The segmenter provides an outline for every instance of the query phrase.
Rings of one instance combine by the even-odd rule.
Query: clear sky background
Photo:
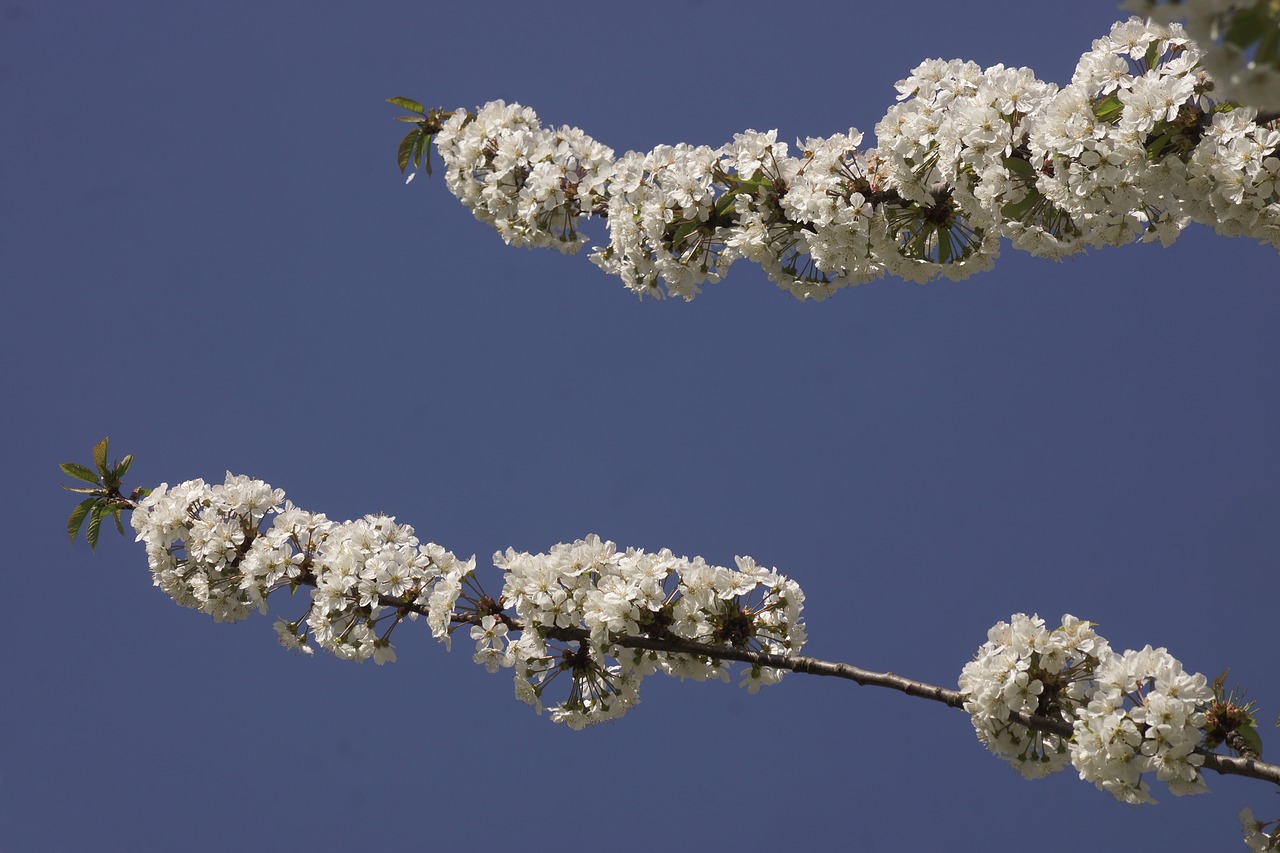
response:
[[[1275,251],[1192,227],[1172,249],[1139,245],[1051,263],[1008,251],[994,271],[959,284],[879,281],[817,305],[796,303],[743,261],[695,302],[640,302],[585,259],[508,248],[449,195],[439,177],[405,186],[395,167],[394,94],[455,108],[501,98],[534,106],[546,124],[575,124],[620,152],[680,141],[718,145],[740,130],[778,128],[783,140],[874,127],[912,66],[930,56],[1034,67],[1042,79],[1066,83],[1079,55],[1121,15],[1113,4],[893,3],[132,2],[9,1],[0,5],[0,276],[3,280],[4,618],[9,640],[0,667],[0,852],[266,849],[741,850],[1240,849],[1237,811],[1280,817],[1280,802],[1263,783],[1209,776],[1213,794],[1126,807],[1068,773],[1028,783],[980,747],[965,714],[886,691],[795,675],[753,697],[735,686],[648,679],[639,706],[620,722],[575,734],[515,701],[509,677],[473,666],[465,636],[449,655],[416,624],[396,631],[399,662],[382,667],[292,656],[277,646],[269,617],[220,626],[153,589],[141,546],[105,531],[98,553],[67,544],[63,523],[74,502],[56,466],[110,434],[113,454],[135,453],[134,485],[250,473],[336,520],[385,511],[462,556],[478,553],[487,589],[501,588],[488,556],[506,546],[535,551],[588,534],[726,563],[744,553],[797,579],[807,592],[808,653],[951,686],[993,623],[1018,611],[1093,619],[1116,649],[1165,646],[1192,671],[1231,673],[1261,705],[1269,759],[1280,759],[1278,638],[1280,267]]]

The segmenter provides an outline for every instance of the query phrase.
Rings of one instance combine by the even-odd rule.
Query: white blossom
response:
[[[1230,236],[1249,236],[1280,247],[1280,121],[1256,122],[1257,110],[1225,104],[1211,74],[1228,41],[1205,53],[1166,15],[1118,22],[1083,55],[1065,87],[1038,80],[1030,69],[941,59],[926,60],[895,85],[899,96],[876,126],[877,146],[864,149],[858,131],[799,142],[794,153],[771,131],[746,130],[722,146],[666,145],[617,157],[576,128],[544,129],[531,109],[499,101],[451,113],[434,139],[448,166],[448,188],[511,244],[575,251],[583,244],[580,221],[598,215],[608,219],[609,243],[594,248],[590,259],[640,296],[694,298],[705,284],[721,281],[735,259],[759,263],[771,279],[798,299],[822,301],[841,288],[891,275],[920,284],[940,277],[957,281],[993,267],[1003,238],[1019,249],[1054,260],[1091,248],[1144,240],[1170,245],[1191,221],[1203,222]],[[1224,15],[1253,14],[1238,3],[1191,2],[1193,21],[1214,19],[1199,31],[1219,40]],[[1273,63],[1258,71],[1259,80],[1280,72]]]
[[[310,607],[300,620],[276,622],[277,637],[287,648],[311,654],[309,641],[345,659],[384,662],[396,660],[388,636],[396,623],[425,609],[435,637],[445,640],[462,581],[474,570],[474,558],[464,563],[437,545],[419,543],[411,528],[383,515],[337,524],[284,501],[284,492],[263,482],[228,473],[223,484],[212,487],[197,479],[170,488],[164,483],[140,501],[131,518],[139,541],[145,541],[155,583],[182,605],[201,610],[219,621],[239,621],[253,609],[266,613],[268,597],[277,589],[307,585],[314,587]]]
[[[1109,653],[1107,642],[1094,631],[1091,624],[1066,614],[1057,628],[1049,629],[1037,615],[1014,614],[1009,622],[999,622],[988,631],[988,639],[962,671],[959,686],[980,741],[1026,778],[1035,778],[1064,769],[1069,760],[1067,743],[1059,735],[1034,731],[1011,719],[1013,713],[1026,713],[1072,721],[1077,710],[1089,699],[1091,671],[1099,658]]]
[[[519,642],[508,644],[504,665],[514,667],[517,695],[541,709],[544,689],[560,674],[570,681],[567,698],[551,706],[553,720],[576,727],[615,718],[636,703],[641,679],[656,672],[700,680],[728,678],[723,662],[711,656],[661,652],[621,647],[618,641],[628,637],[681,640],[779,655],[798,654],[806,639],[801,614],[803,594],[796,583],[746,557],[737,558],[736,569],[710,565],[700,558],[678,557],[666,549],[651,553],[632,548],[620,553],[614,543],[593,535],[574,542],[558,544],[541,554],[509,550],[494,554],[494,564],[506,573],[502,601],[514,609],[525,630]],[[782,669],[747,666],[742,683],[752,691],[781,679]],[[486,666],[496,662],[497,654],[482,652]],[[485,632],[475,627],[473,637],[486,644]]]

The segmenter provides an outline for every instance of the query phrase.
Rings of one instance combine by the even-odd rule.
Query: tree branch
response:
[[[806,656],[780,656],[726,647],[712,646],[674,638],[636,637],[621,637],[615,644],[625,648],[650,650],[672,654],[690,654],[721,660],[730,660],[805,674],[842,678],[861,685],[887,688],[963,710],[964,697],[959,691],[919,681],[889,672],[876,672],[845,663],[828,661]],[[1224,775],[1238,775],[1280,785],[1280,766],[1257,760],[1220,755],[1198,747],[1196,752],[1205,758],[1203,767]],[[1011,713],[1011,719],[1034,730],[1070,738],[1073,734],[1072,725],[1060,719],[1024,713]],[[565,641],[584,641],[588,639],[587,631],[580,629],[562,629],[555,638]],[[519,620],[504,616],[503,620],[511,630],[524,630]],[[461,624],[478,624],[478,619],[459,615],[455,620]]]

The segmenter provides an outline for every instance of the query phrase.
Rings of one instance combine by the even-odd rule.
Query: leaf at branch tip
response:
[[[86,532],[86,538],[92,549],[96,551],[96,547],[98,542],[102,518],[107,508],[106,504],[99,502],[91,509],[89,515],[89,520]]]
[[[412,156],[412,153],[420,134],[420,130],[414,129],[405,136],[399,146],[397,154],[397,162],[402,173],[405,171]]]
[[[411,99],[400,97],[386,98],[386,102],[416,113],[422,116],[425,112],[424,107],[419,103]]]
[[[423,149],[428,139],[427,135],[423,133],[419,133],[412,150],[411,155],[411,160],[415,171],[420,170]]]
[[[68,475],[76,478],[96,485],[99,484],[99,478],[97,474],[90,469],[76,463],[69,462],[60,464],[60,469]]]
[[[93,458],[96,466],[101,476],[105,478],[107,474],[106,460],[109,437],[102,440],[93,447]]]
[[[106,493],[103,488],[80,488],[63,485],[64,490],[70,491],[74,493],[93,495],[102,495]]]
[[[127,473],[134,459],[133,454],[127,454],[116,467],[111,474],[116,481],[122,480]]]
[[[74,542],[76,536],[90,510],[97,503],[97,498],[87,498],[76,506],[70,515],[67,522],[67,529],[70,542]]]

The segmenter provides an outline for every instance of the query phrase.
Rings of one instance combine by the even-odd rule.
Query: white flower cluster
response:
[[[874,153],[884,161],[889,185],[905,198],[918,203],[891,216],[896,243],[904,248],[919,247],[919,251],[897,253],[889,272],[920,283],[941,275],[957,280],[991,268],[999,250],[998,236],[1016,236],[1020,231],[1005,232],[1006,208],[1023,202],[1030,191],[1026,175],[1033,170],[1024,158],[1029,130],[1046,101],[1058,91],[1056,86],[1038,80],[1030,69],[996,66],[983,70],[973,62],[930,60],[913,69],[912,76],[896,84],[902,103],[892,106],[876,127],[878,146]]]
[[[1219,233],[1229,236],[1253,236],[1280,247],[1280,128],[1275,124],[1265,127],[1254,124],[1252,108],[1217,114],[1187,165],[1189,191],[1184,202],[1187,213],[1202,222],[1211,222]]]
[[[691,642],[780,655],[796,654],[806,641],[801,612],[804,596],[797,583],[744,557],[738,557],[736,570],[707,564],[703,559],[678,557],[665,549],[654,554],[632,548],[620,553],[614,544],[593,535],[573,543],[556,545],[548,553],[534,554],[509,550],[494,555],[494,564],[506,572],[502,601],[514,608],[525,630],[513,643],[500,624],[486,622],[471,631],[477,642],[476,660],[492,668],[514,667],[517,696],[541,711],[543,691],[561,674],[569,680],[566,698],[551,708],[551,719],[577,728],[621,716],[638,701],[639,684],[645,676],[658,672],[699,680],[728,678],[724,663],[715,657],[626,648],[618,643],[624,636]],[[744,672],[742,684],[752,690],[779,681],[784,671],[751,665]]]
[[[511,244],[577,250],[587,239],[577,230],[581,218],[600,214],[608,219],[609,243],[595,249],[590,259],[640,295],[694,297],[705,283],[719,281],[738,257],[761,264],[775,282],[798,298],[822,300],[838,289],[889,274],[920,283],[940,276],[955,280],[992,267],[1003,237],[1019,248],[1047,258],[1138,239],[1171,242],[1189,221],[1200,221],[1231,235],[1253,237],[1280,247],[1280,122],[1256,123],[1257,111],[1215,101],[1213,82],[1201,65],[1202,55],[1179,26],[1132,19],[1117,24],[1082,57],[1070,84],[1063,88],[1038,80],[1030,69],[929,59],[898,84],[899,100],[876,126],[878,147],[861,151],[858,131],[801,142],[795,157],[773,132],[746,131],[719,148],[681,144],[613,158],[611,151],[573,128],[542,129],[531,109],[496,101],[471,114],[455,110],[434,139],[448,167],[449,189]]]
[[[155,583],[182,605],[203,611],[218,621],[239,621],[254,608],[266,614],[266,598],[277,589],[306,585],[314,587],[307,615],[293,622],[277,621],[275,630],[284,646],[311,654],[309,640],[340,657],[359,661],[372,657],[378,664],[396,659],[388,636],[399,621],[425,613],[434,636],[446,642],[455,604],[476,563],[463,561],[436,545],[419,543],[411,528],[383,515],[338,524],[285,502],[283,491],[229,471],[223,484],[211,486],[198,479],[169,487],[164,483],[140,502],[131,519],[139,541],[144,541]]]
[[[310,655],[316,645],[344,659],[382,663],[397,659],[389,637],[399,621],[425,615],[433,635],[448,646],[454,626],[470,622],[475,661],[491,671],[514,667],[518,696],[541,711],[543,690],[564,672],[570,695],[550,709],[552,719],[576,728],[616,717],[636,703],[641,679],[658,671],[692,679],[728,678],[724,661],[713,656],[629,648],[625,638],[645,638],[660,644],[686,642],[775,655],[798,654],[806,639],[801,613],[804,595],[796,583],[741,556],[734,570],[660,551],[652,554],[634,548],[620,553],[614,544],[593,535],[537,555],[509,550],[495,554],[494,563],[506,573],[502,597],[491,599],[474,586],[474,558],[463,562],[436,544],[419,542],[411,528],[381,514],[340,523],[297,508],[264,482],[228,473],[221,486],[194,479],[171,488],[163,483],[135,506],[131,522],[146,547],[154,582],[179,603],[228,622],[244,619],[252,608],[267,613],[267,598],[278,589],[312,587],[310,606],[299,619],[276,621],[276,635],[284,646]],[[785,671],[753,664],[744,670],[742,684],[752,691],[780,680]],[[515,609],[515,619],[502,614],[504,606]]]
[[[1187,32],[1208,52],[1202,63],[1216,81],[1215,97],[1229,99],[1273,111],[1280,110],[1280,61],[1273,52],[1267,58],[1260,58],[1258,48],[1270,40],[1273,47],[1280,27],[1280,12],[1273,3],[1261,3],[1255,0],[1189,0],[1128,0],[1122,7],[1162,22],[1185,20]]]
[[[801,159],[787,158],[785,143],[776,146],[783,158],[771,157],[754,194],[744,193],[735,200],[739,228],[730,243],[748,258],[762,266],[773,281],[799,299],[823,300],[839,289],[881,278],[893,248],[885,220],[871,200],[872,187],[884,185],[886,178],[874,174],[865,154],[858,151],[863,134],[852,128],[846,133],[803,141]],[[763,134],[752,132],[742,136],[773,140],[777,132]],[[737,157],[738,173],[753,176]]]
[[[1009,623],[998,623],[960,677],[960,689],[980,740],[1029,779],[1058,771],[1070,763],[1082,778],[1128,803],[1153,802],[1143,775],[1152,771],[1176,796],[1207,791],[1199,772],[1204,758],[1194,751],[1202,742],[1206,708],[1215,697],[1203,674],[1185,674],[1180,663],[1161,648],[1115,653],[1087,622],[1066,615],[1060,627],[1049,631],[1040,617],[1015,614]],[[1057,735],[1032,731],[1010,718],[1016,712],[1060,719],[1071,724],[1074,732],[1068,741]]]
[[[1079,61],[1071,83],[1049,100],[1033,121],[1029,143],[1031,162],[1039,168],[1034,188],[1056,215],[1066,215],[1059,230],[1019,228],[1015,244],[1037,254],[1055,256],[1089,246],[1121,245],[1139,238],[1170,244],[1190,220],[1183,206],[1189,195],[1185,158],[1195,146],[1191,137],[1177,134],[1199,120],[1212,105],[1204,93],[1206,86],[1196,69],[1200,54],[1178,25],[1155,26],[1134,18],[1116,25]]]
[[[721,151],[704,146],[681,144],[674,146],[661,145],[647,154],[629,152],[618,160],[609,188],[608,217],[610,225],[610,246],[596,249],[590,259],[606,272],[619,276],[628,288],[640,294],[658,294],[657,281],[660,276],[670,294],[692,299],[700,290],[701,283],[719,281],[736,255],[725,248],[727,229],[722,210],[717,210],[716,171]]]
[[[565,253],[576,253],[587,240],[578,230],[580,218],[592,215],[598,206],[603,210],[605,186],[613,171],[613,152],[575,128],[565,127],[555,130],[542,127],[533,109],[497,101],[485,105],[473,116],[463,111],[455,111],[444,123],[434,142],[447,167],[446,186],[482,221],[494,226],[509,245],[525,247],[554,247]]]
[[[1142,774],[1154,771],[1176,796],[1208,791],[1199,774],[1204,757],[1193,752],[1201,742],[1205,716],[1202,709],[1213,700],[1213,692],[1202,674],[1188,674],[1164,648],[1153,649],[1148,645],[1142,650],[1108,655],[1093,674],[1093,693],[1086,707],[1076,713],[1071,748],[1072,763],[1082,778],[1113,794],[1116,798],[1129,803],[1154,802]]]
[[[1015,614],[1008,623],[1000,621],[988,631],[988,640],[961,672],[958,689],[965,695],[964,709],[970,714],[979,738],[994,754],[1006,760],[1025,778],[1036,778],[1061,770],[1069,761],[1068,746],[1059,735],[1034,731],[1010,719],[1012,713],[1028,713],[1071,721],[1076,711],[1089,701],[1089,676],[1100,660],[1110,654],[1108,643],[1093,630],[1092,624],[1066,614],[1060,627],[1050,630],[1040,617]]]
[[[199,479],[181,483],[171,488],[164,483],[150,493],[133,512],[131,522],[138,534],[135,541],[144,541],[155,586],[159,586],[179,604],[205,612],[219,622],[244,620],[252,607],[265,612],[265,590],[252,581],[246,583],[241,564],[249,551],[261,552],[266,544],[256,544],[261,521],[269,514],[277,512],[284,497],[283,490],[273,490],[263,482],[228,473],[223,484],[211,486]]]

